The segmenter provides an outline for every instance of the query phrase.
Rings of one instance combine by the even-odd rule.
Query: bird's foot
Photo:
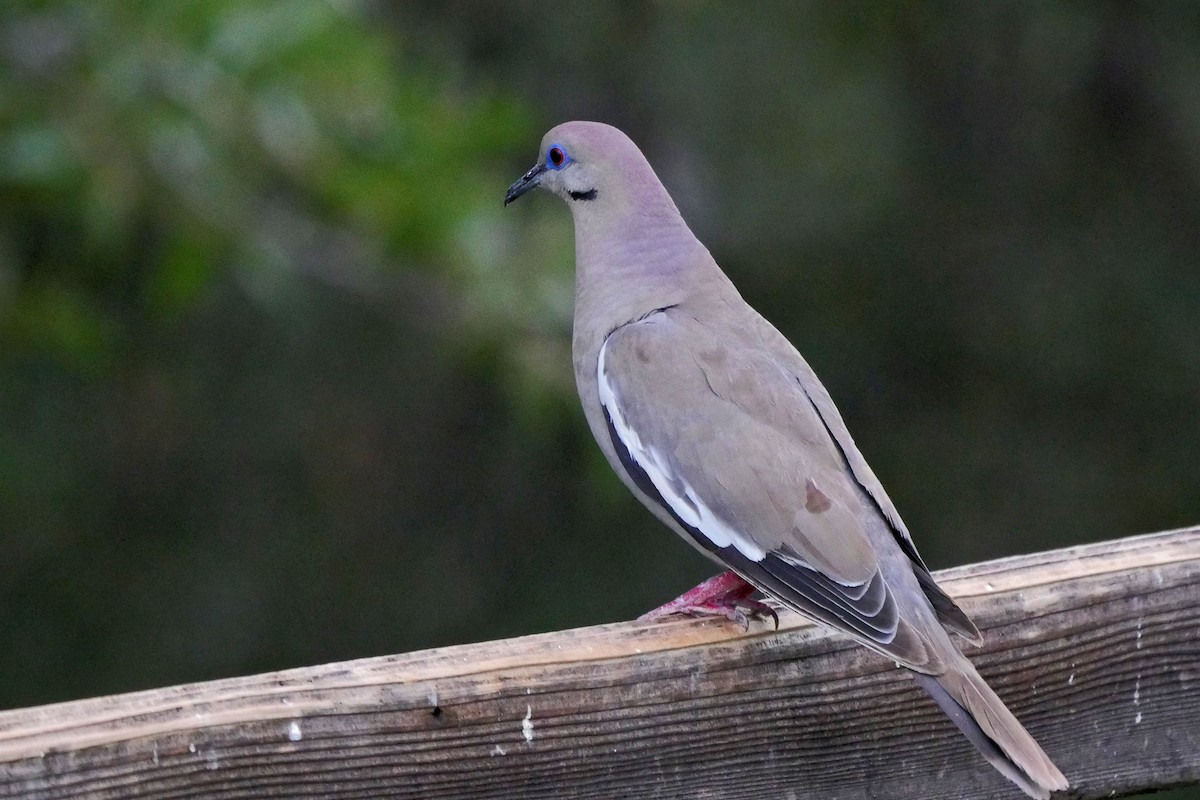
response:
[[[642,615],[641,620],[655,619],[676,614],[696,617],[707,616],[721,616],[738,624],[748,631],[751,618],[772,619],[777,630],[779,625],[778,615],[772,607],[749,596],[756,591],[755,587],[730,570],[705,581],[671,601]]]

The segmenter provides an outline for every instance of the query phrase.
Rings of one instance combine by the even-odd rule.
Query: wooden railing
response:
[[[782,615],[780,631],[758,622],[747,631],[718,619],[628,622],[0,712],[0,797],[57,798],[733,798],[1019,798],[1019,792],[991,769],[895,664],[791,615]],[[983,674],[1069,777],[1072,797],[1100,798],[1200,782],[1200,527],[1065,549],[945,570],[937,577],[983,629],[987,644],[969,653]]]

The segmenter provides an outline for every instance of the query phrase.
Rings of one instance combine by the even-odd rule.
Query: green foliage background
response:
[[[502,211],[502,191],[532,163],[542,131],[565,118],[594,118],[620,125],[641,144],[697,232],[752,302],[793,339],[822,375],[931,563],[939,566],[1197,522],[1200,376],[1200,7],[1190,3],[888,4],[261,2],[12,2],[0,6],[0,554],[0,708],[634,617],[714,570],[629,499],[601,462],[576,407],[569,363],[572,251],[569,217],[555,200],[534,196]]]

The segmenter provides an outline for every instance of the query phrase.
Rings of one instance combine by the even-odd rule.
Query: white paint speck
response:
[[[194,753],[193,754],[197,752],[197,748],[195,744],[196,743],[190,743],[188,748],[190,753]]]
[[[1135,721],[1134,719],[1135,724],[1139,724],[1142,720],[1142,714],[1139,710],[1135,716]]]
[[[995,589],[994,585],[992,583],[988,582],[989,583],[985,583],[985,590],[989,591],[994,591]]]
[[[1136,632],[1135,647],[1137,649],[1141,649],[1142,645],[1141,641],[1142,637],[1142,622],[1140,618],[1137,622]]]
[[[303,735],[301,727],[298,721],[292,721],[289,726],[288,731],[288,739],[292,742],[302,741]]]
[[[532,722],[532,709],[530,705],[527,705],[527,713],[521,724],[523,735],[527,743],[532,743],[534,736],[534,726]]]
[[[1133,702],[1136,706],[1140,704],[1140,674],[1137,674],[1135,682],[1135,687],[1133,695]]]
[[[491,751],[491,756],[503,756],[507,754],[505,750],[500,744],[496,744]]]
[[[1073,685],[1075,678],[1075,674],[1073,673],[1069,676],[1068,681],[1068,685]]]

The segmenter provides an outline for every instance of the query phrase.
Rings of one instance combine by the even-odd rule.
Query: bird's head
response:
[[[636,145],[620,130],[600,122],[574,121],[561,124],[553,128],[543,137],[537,162],[527,173],[509,187],[503,200],[506,205],[532,189],[540,187],[549,191],[566,201],[573,211],[601,207],[614,208],[628,207],[629,201],[639,199],[630,195],[643,194],[642,203],[663,199],[674,208],[646,159]]]

